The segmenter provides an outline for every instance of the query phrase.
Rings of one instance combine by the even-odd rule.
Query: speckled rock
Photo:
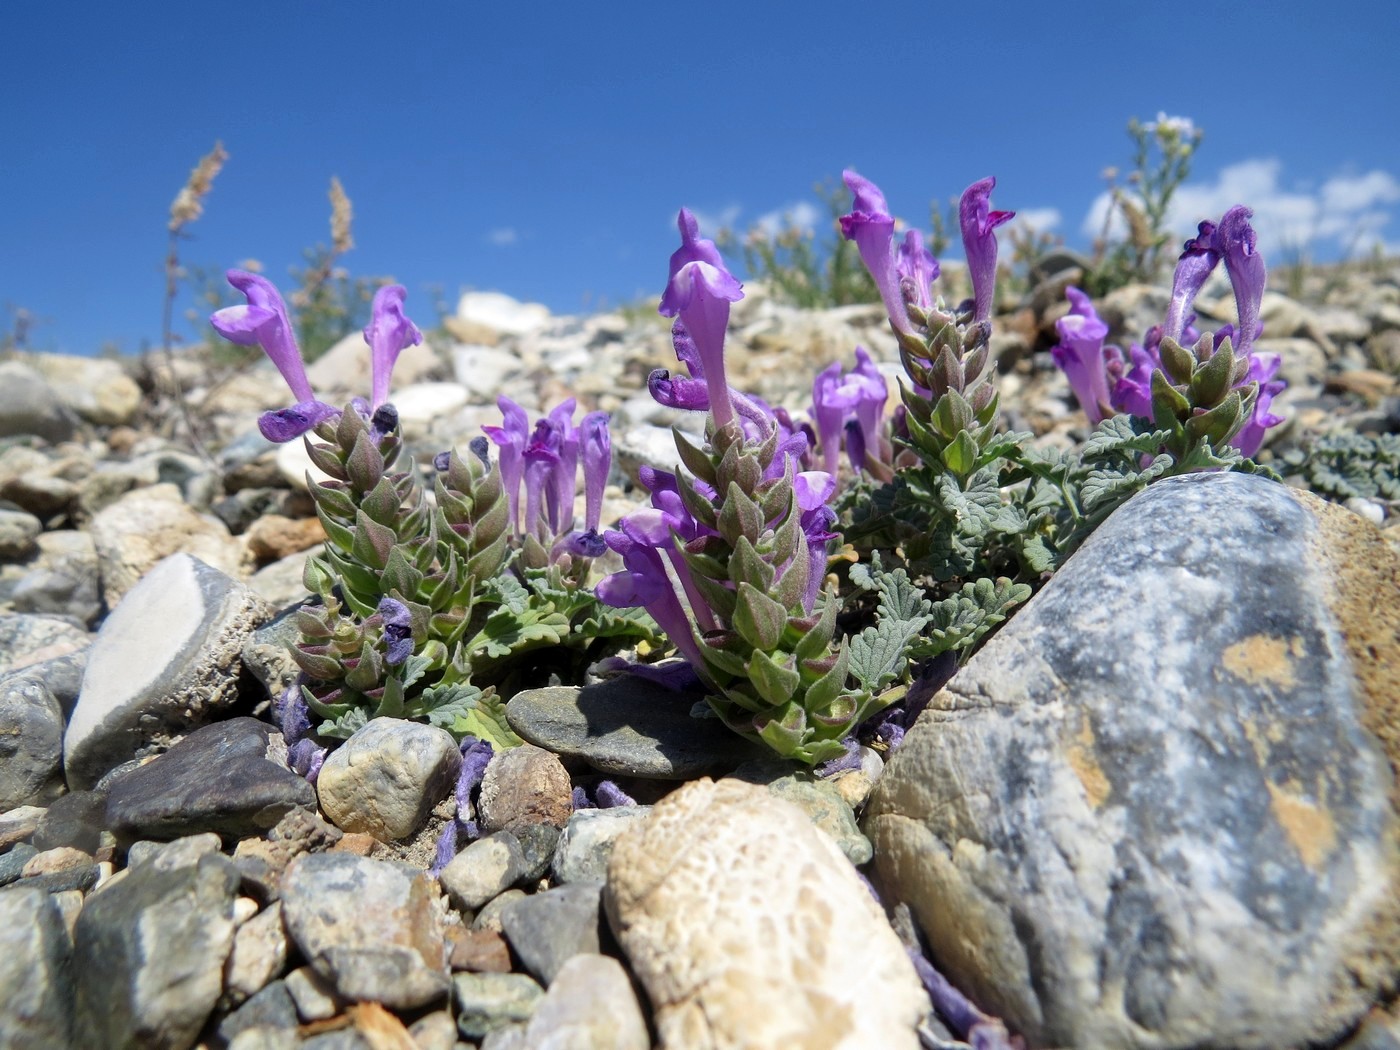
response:
[[[474,911],[518,882],[525,871],[526,863],[519,842],[511,832],[501,831],[472,842],[444,867],[439,876],[440,884],[458,910]]]
[[[290,865],[281,882],[284,920],[289,936],[312,966],[344,999],[376,1001],[392,1009],[414,1009],[444,998],[448,994],[447,947],[432,881],[422,872],[400,864],[333,852],[302,855]]]
[[[461,755],[454,737],[444,729],[402,719],[378,718],[369,721],[327,757],[317,778],[316,790],[324,814],[343,831],[368,833],[386,842],[413,835],[426,821],[433,807],[451,792],[461,766]]]
[[[477,806],[483,828],[489,831],[514,830],[542,822],[562,829],[572,813],[572,783],[559,758],[552,753],[529,744],[498,752],[491,760],[484,775]]]
[[[47,687],[41,675],[21,672],[0,677],[0,812],[20,806],[47,804],[63,793],[62,746],[65,723],[62,708]]]
[[[36,539],[42,530],[42,523],[32,514],[20,510],[0,509],[0,561],[9,560],[17,560],[28,557],[37,551]]]
[[[556,883],[601,882],[606,880],[608,862],[617,839],[623,834],[647,819],[652,808],[648,806],[629,806],[604,809],[586,809],[577,811],[570,816],[554,852],[552,863],[553,878]]]
[[[66,617],[34,614],[2,614],[0,618],[0,674],[24,669],[64,655],[75,653],[87,647],[94,637],[83,628]]]
[[[543,990],[533,979],[524,974],[462,973],[453,976],[454,1000],[458,1010],[458,1029],[465,1037],[477,1039],[515,1023],[528,1021],[543,995]]]
[[[241,647],[248,634],[271,613],[261,599],[222,572],[187,554],[176,554],[152,569],[104,623],[91,648],[80,695],[65,733],[65,769],[71,786],[88,787],[113,767],[140,754],[146,747],[168,743],[173,735],[199,724],[237,699]]]
[[[617,841],[612,854],[604,899],[611,927],[654,1007],[662,1047],[689,1050],[821,1046],[851,1050],[872,1047],[913,1050],[920,1045],[915,1029],[930,1005],[908,957],[871,894],[830,838],[816,830],[802,811],[757,786],[732,779],[715,783],[705,779],[688,784],[655,805],[649,820]]]
[[[1039,594],[938,695],[894,756],[873,793],[866,821],[882,886],[914,910],[940,967],[954,984],[1027,1037],[1031,1046],[1284,1048],[1330,1044],[1394,986],[1400,962],[1400,839],[1394,767],[1400,762],[1400,562],[1362,518],[1261,478],[1229,473],[1192,475],[1157,484],[1118,510]]]

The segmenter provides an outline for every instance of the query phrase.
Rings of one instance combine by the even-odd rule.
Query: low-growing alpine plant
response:
[[[678,370],[655,369],[646,386],[661,405],[706,414],[702,438],[675,429],[676,460],[638,473],[650,502],[604,530],[603,497],[613,457],[606,413],[577,414],[572,398],[537,418],[502,396],[501,420],[468,448],[437,453],[426,486],[406,453],[389,392],[394,360],[423,337],[404,313],[403,287],[381,288],[365,333],[373,364],[370,396],[338,409],[314,396],[277,288],[256,274],[229,272],[248,304],[216,312],[212,324],[231,341],[262,347],[285,378],[295,401],[258,421],[269,441],[303,440],[324,480],[307,479],[328,542],[304,573],[314,600],[295,613],[301,681],[278,702],[294,768],[313,778],[328,745],[377,716],[410,717],[448,728],[477,759],[520,742],[504,719],[504,699],[549,677],[580,684],[593,663],[628,649],[683,658],[663,675],[703,690],[697,711],[791,759],[830,770],[851,761],[855,741],[894,747],[928,695],[1120,504],[1153,480],[1191,469],[1250,469],[1264,429],[1276,424],[1277,358],[1252,351],[1265,275],[1246,209],[1236,207],[1186,245],[1164,322],[1126,352],[1104,345],[1109,332],[1088,297],[1074,288],[1054,353],[1097,431],[1074,454],[1039,448],[1002,425],[991,346],[998,229],[1013,213],[991,209],[992,178],[971,184],[957,209],[973,297],[951,305],[935,294],[941,267],[913,228],[900,237],[885,197],[871,180],[845,172],[853,203],[839,229],[855,246],[885,307],[903,371],[896,398],[870,351],[854,346],[854,366],[835,362],[815,376],[808,420],[731,386],[725,348],[729,313],[744,289],[685,208],[659,311],[670,318]],[[1222,259],[1239,303],[1240,325],[1202,336],[1192,328],[1191,302]],[[452,826],[440,854],[449,858],[464,827]]]

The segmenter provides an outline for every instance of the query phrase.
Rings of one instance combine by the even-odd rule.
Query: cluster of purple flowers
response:
[[[1109,330],[1087,295],[1076,287],[1066,290],[1072,311],[1056,323],[1061,342],[1051,350],[1056,364],[1066,373],[1078,402],[1094,425],[1117,412],[1152,419],[1151,377],[1162,368],[1161,343],[1166,338],[1188,346],[1201,339],[1190,306],[1218,264],[1223,261],[1233,289],[1239,320],[1238,326],[1225,324],[1211,336],[1216,349],[1229,338],[1235,358],[1247,357],[1250,366],[1239,386],[1257,382],[1258,390],[1251,416],[1230,443],[1246,457],[1257,453],[1267,429],[1284,421],[1270,409],[1274,397],[1286,387],[1285,381],[1275,378],[1280,366],[1279,354],[1253,352],[1252,347],[1262,330],[1259,317],[1267,273],[1250,220],[1252,212],[1242,205],[1228,209],[1219,224],[1201,221],[1197,236],[1187,241],[1175,271],[1171,296],[1165,320],[1147,331],[1142,344],[1132,344],[1127,350],[1105,343]]]
[[[791,475],[808,561],[803,609],[810,613],[825,576],[826,553],[836,515],[829,505],[837,487],[833,471],[802,470],[810,451],[810,431],[794,425],[784,412],[728,387],[723,347],[731,303],[743,298],[742,286],[731,274],[711,239],[700,238],[696,219],[682,208],[677,219],[683,245],[671,256],[668,283],[660,304],[660,314],[676,317],[672,337],[678,359],[689,368],[690,376],[673,376],[662,368],[652,373],[648,387],[657,401],[670,407],[709,411],[715,432],[734,426],[749,442],[760,443],[776,435],[777,451],[765,471],[765,480]],[[695,637],[722,628],[684,559],[682,546],[699,553],[718,532],[691,513],[675,473],[644,466],[639,477],[651,496],[651,507],[627,515],[603,538],[621,556],[624,568],[599,582],[596,594],[613,607],[644,607],[694,668],[703,673],[704,665]],[[715,505],[722,496],[701,478],[686,481],[700,497]],[[828,405],[839,434],[842,395],[834,394]],[[877,421],[866,411],[872,430]]]
[[[314,397],[285,303],[274,283],[257,274],[239,270],[227,271],[227,281],[247,298],[246,304],[220,309],[209,318],[213,327],[225,338],[239,345],[259,345],[278,369],[297,401],[292,406],[264,414],[258,421],[260,431],[269,441],[284,443],[309,431],[322,421],[340,413],[339,409]],[[401,285],[381,286],[373,299],[370,322],[363,334],[371,349],[372,400],[357,399],[352,403],[367,419],[387,403],[392,368],[402,350],[422,342],[422,331],[402,312],[407,290]]]
[[[533,537],[555,556],[564,552],[586,558],[599,557],[606,549],[599,531],[603,497],[612,460],[607,412],[588,412],[576,427],[573,421],[576,400],[568,399],[531,425],[525,409],[504,395],[497,402],[503,414],[503,425],[483,427],[490,440],[497,445],[502,482],[508,501],[511,526],[517,538]],[[582,529],[575,529],[576,476],[581,465],[584,482],[585,509]]]

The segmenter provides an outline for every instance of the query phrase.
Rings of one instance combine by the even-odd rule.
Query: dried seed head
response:
[[[212,189],[213,180],[217,176],[228,156],[221,143],[217,140],[212,150],[202,158],[191,172],[186,184],[182,187],[171,205],[168,229],[173,233],[202,216],[202,200]]]

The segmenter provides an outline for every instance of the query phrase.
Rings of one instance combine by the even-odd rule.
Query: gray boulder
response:
[[[1400,950],[1400,832],[1394,764],[1400,760],[1400,564],[1371,525],[1348,512],[1261,478],[1230,473],[1193,475],[1156,484],[1116,512],[1032,602],[978,653],[920,717],[874,790],[865,824],[885,891],[910,905],[929,940],[933,960],[957,987],[1026,1036],[1031,1046],[1284,1048],[1332,1044],[1393,989]]]

